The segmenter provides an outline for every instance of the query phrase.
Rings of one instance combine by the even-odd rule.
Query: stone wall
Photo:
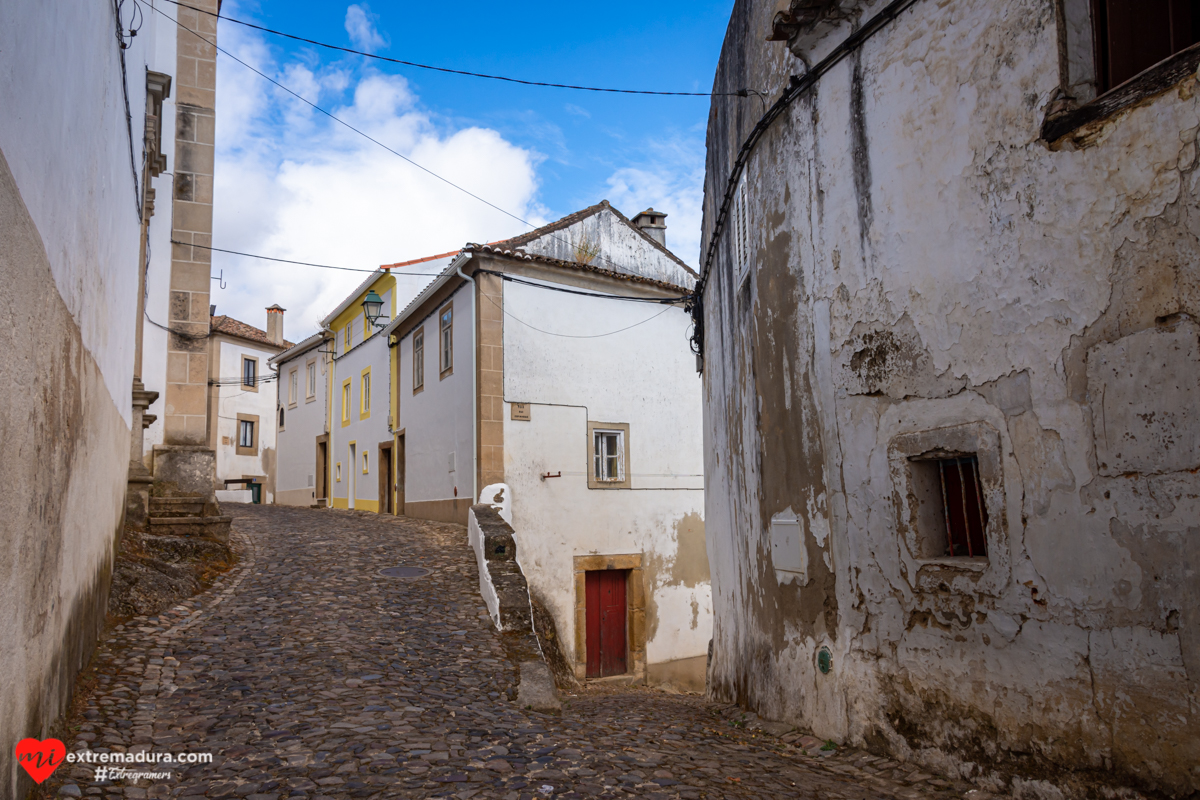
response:
[[[1195,411],[1200,382],[1200,178],[1196,170],[1200,111],[1194,75],[1054,143],[1040,139],[1043,122],[1067,80],[1060,9],[1052,0],[918,2],[825,74],[768,129],[746,164],[748,273],[742,280],[729,229],[720,241],[704,296],[707,529],[715,608],[711,693],[838,740],[867,744],[967,775],[1068,766],[1181,796],[1200,790],[1200,621],[1197,570],[1200,559],[1200,425]],[[751,0],[735,5],[713,90],[759,89],[777,99],[792,74],[803,74],[882,7],[881,3],[832,2],[825,21],[789,42],[768,42],[777,5]],[[987,516],[987,558],[939,558],[924,549],[918,461],[942,453],[976,455]],[[719,98],[710,113],[705,209],[705,253],[739,148],[763,112],[756,98]],[[822,648],[832,657],[828,674],[818,668]]]

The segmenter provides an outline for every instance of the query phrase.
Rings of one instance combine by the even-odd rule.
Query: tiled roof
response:
[[[380,269],[387,269],[398,268],[454,256],[461,252],[458,250],[406,261],[389,264],[381,265]]]
[[[601,211],[607,209],[634,231],[653,247],[667,256],[690,274],[698,277],[695,271],[671,251],[646,233],[605,199],[594,205],[573,213],[553,222],[529,232],[501,241],[493,243],[495,247],[512,250],[519,248],[537,239],[568,227]]]
[[[508,249],[506,241],[493,245],[468,244],[463,248],[464,252],[503,256],[511,259],[541,263],[574,270],[591,273],[639,284],[647,285],[678,292],[685,296],[691,293],[689,289],[670,283],[637,275],[613,271],[577,262],[564,260],[528,253],[523,250]]]
[[[284,340],[282,346],[271,341],[266,332],[225,315],[211,317],[211,332],[224,334],[263,344],[271,347],[283,349],[292,347],[294,343]]]

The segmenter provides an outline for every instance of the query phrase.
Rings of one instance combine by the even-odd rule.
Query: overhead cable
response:
[[[200,248],[205,250],[235,255],[262,260],[333,270],[363,273],[373,273],[379,270],[374,269],[354,268],[291,260],[254,254],[218,248],[203,245],[180,242],[172,239],[170,243]],[[437,277],[442,273],[418,273],[405,271],[393,273],[405,275],[431,277]]]
[[[914,4],[918,0],[893,0],[877,14],[843,40],[823,59],[802,75],[793,75],[783,93],[756,124],[742,144],[729,175],[719,212],[715,221],[699,279],[688,305],[694,324],[691,347],[697,355],[703,356],[703,296],[711,271],[712,263],[726,223],[736,188],[751,154],[771,124],[797,99],[805,94],[831,69],[881,30],[901,13]]]
[[[518,318],[486,294],[481,292],[481,295],[503,312],[507,316],[522,325],[540,333],[561,338],[582,339],[590,339],[608,337],[623,332],[647,323],[661,316],[671,310],[669,307],[646,319],[628,326],[607,333],[587,335],[577,335],[558,333],[538,328]]]
[[[199,39],[299,100],[333,120],[429,175],[530,228],[536,230],[538,226],[511,212],[489,201],[409,158],[325,109],[308,100],[298,93],[249,64],[156,7],[155,11]],[[553,232],[547,232],[547,235],[572,246],[570,241],[559,236]],[[619,266],[602,254],[603,259],[613,267]]]
[[[497,276],[506,281],[517,283],[537,288],[589,297],[668,305],[686,302],[690,297],[690,295],[660,298],[637,297],[585,291],[550,285],[522,279],[506,273],[490,270],[480,269],[476,272]]]
[[[587,86],[528,80],[430,65],[389,57],[319,41],[277,30],[193,6],[178,0],[166,0],[172,4],[266,33],[328,49],[377,60],[420,69],[458,75],[506,82],[530,86],[607,93],[660,96],[699,97],[724,96],[746,97],[760,94],[754,90],[744,89],[734,92],[720,93],[642,90]]]

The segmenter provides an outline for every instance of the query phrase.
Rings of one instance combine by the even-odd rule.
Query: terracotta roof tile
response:
[[[211,328],[212,332],[224,334],[282,349],[291,348],[294,343],[284,340],[282,347],[271,341],[266,332],[225,315],[211,317]]]
[[[468,244],[462,249],[466,252],[503,256],[512,259],[542,263],[579,271],[588,272],[634,283],[653,286],[687,295],[691,293],[689,289],[671,283],[636,275],[619,272],[571,261],[567,261],[529,253],[523,250],[516,250],[505,247],[503,242],[496,245],[488,245]]]

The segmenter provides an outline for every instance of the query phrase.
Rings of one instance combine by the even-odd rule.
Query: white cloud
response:
[[[453,250],[470,241],[488,241],[516,234],[525,226],[440,181],[274,87],[236,63],[224,58],[218,60],[218,138],[214,215],[214,246],[288,259],[364,269]],[[412,160],[535,224],[544,221],[536,202],[538,153],[513,144],[487,128],[444,129],[422,106],[404,78],[296,62],[278,64],[260,38],[234,28],[224,28],[223,47]],[[277,302],[287,309],[285,335],[294,342],[316,331],[320,320],[367,276],[274,263],[214,253],[214,273],[223,269],[228,288],[221,291],[214,282],[212,300],[219,310],[260,328],[265,325],[265,307]],[[416,294],[427,279],[414,277],[402,286],[401,302]],[[352,99],[345,105],[336,105],[348,92]]]
[[[664,140],[648,143],[645,149],[650,158],[639,164],[616,170],[608,179],[607,199],[630,217],[650,207],[667,214],[667,247],[692,267],[698,270],[702,209],[705,148],[700,133],[694,131]]]
[[[369,6],[365,4],[352,4],[347,9],[345,20],[345,28],[355,48],[367,52],[373,52],[387,46],[388,42],[378,31],[376,27],[378,16],[370,12]]]

